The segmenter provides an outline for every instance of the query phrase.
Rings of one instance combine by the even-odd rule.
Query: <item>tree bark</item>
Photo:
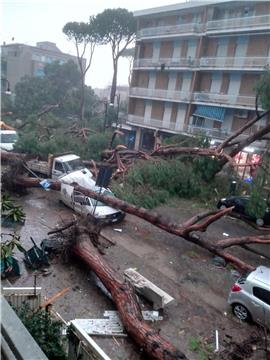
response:
[[[111,88],[110,99],[110,103],[113,104],[114,104],[115,94],[116,96],[117,82],[118,64],[118,57],[116,57],[113,61],[113,76]]]
[[[231,263],[241,270],[246,271],[254,270],[255,267],[243,261],[237,257],[226,251],[224,249],[235,246],[241,246],[247,244],[270,244],[270,235],[258,236],[252,236],[241,238],[229,238],[224,240],[223,238],[214,242],[202,238],[195,232],[205,232],[210,225],[225,215],[231,212],[233,208],[229,208],[221,210],[211,211],[196,215],[182,224],[171,223],[166,219],[160,215],[141,207],[137,207],[133,205],[114,197],[102,195],[80,186],[76,184],[71,184],[76,191],[80,192],[86,196],[99,200],[114,208],[117,208],[143,219],[157,227],[158,227],[169,233],[176,235],[194,244],[207,250],[211,253],[218,256],[223,257],[226,261]],[[17,185],[28,187],[39,187],[39,179],[21,177],[17,177],[14,181]],[[53,181],[51,184],[51,188],[55,190],[60,190],[61,186],[60,181]]]
[[[81,74],[81,90],[80,113],[80,119],[82,126],[85,126],[84,121],[84,117],[85,101],[85,74]]]
[[[151,359],[164,360],[168,360],[187,359],[183,352],[178,350],[170,343],[159,335],[159,332],[147,324],[143,319],[139,305],[136,300],[136,296],[133,289],[129,283],[120,278],[119,274],[108,265],[101,257],[89,240],[88,236],[82,232],[78,234],[78,235],[76,244],[72,246],[72,251],[79,259],[84,261],[87,266],[97,275],[107,289],[111,294],[125,328],[127,332],[137,344]]]

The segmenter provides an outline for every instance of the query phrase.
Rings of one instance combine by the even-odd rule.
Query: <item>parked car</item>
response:
[[[237,318],[243,321],[251,321],[251,320],[269,328],[270,330],[270,268],[263,266],[259,266],[256,270],[252,272],[246,277],[240,277],[232,287],[228,298],[228,302],[232,307],[232,311]]]
[[[223,209],[234,206],[233,212],[237,213],[243,218],[256,223],[259,226],[270,226],[270,205],[267,201],[267,206],[269,206],[266,210],[264,216],[260,218],[256,218],[248,214],[246,209],[248,203],[250,199],[250,196],[230,196],[232,197],[224,198],[220,199],[218,203],[217,204],[217,208],[219,209]]]
[[[61,183],[61,201],[65,204],[71,208],[76,212],[83,215],[93,215],[96,219],[104,221],[106,223],[117,223],[123,220],[126,214],[120,210],[115,209],[107,205],[102,202],[86,196],[78,191],[75,191],[73,186],[66,184]],[[92,190],[103,195],[114,196],[114,194],[108,189],[102,188],[101,192],[99,187],[95,186],[94,180],[92,180],[93,184],[90,186],[88,181],[88,187]]]

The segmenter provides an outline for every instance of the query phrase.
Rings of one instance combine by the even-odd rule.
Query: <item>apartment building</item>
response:
[[[137,20],[137,38],[132,80],[129,97],[129,111],[127,123],[136,134],[135,148],[150,149],[154,147],[157,132],[163,137],[181,133],[190,135],[205,134],[212,139],[212,143],[219,142],[240,127],[255,115],[255,96],[254,87],[261,74],[270,66],[270,1],[191,1],[189,2],[138,11],[134,13]],[[255,125],[251,131],[254,131],[270,119],[268,118]],[[254,143],[256,152],[264,145],[262,141]]]
[[[13,92],[16,84],[20,81],[22,77],[26,75],[31,76],[44,76],[44,68],[46,64],[58,61],[62,64],[70,60],[74,61],[77,66],[77,57],[61,52],[55,43],[46,41],[44,42],[39,42],[34,46],[19,43],[5,44],[1,46],[1,79],[7,79],[11,91]],[[2,88],[7,85],[2,84]]]

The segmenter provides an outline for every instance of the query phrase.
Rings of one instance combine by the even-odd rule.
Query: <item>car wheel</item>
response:
[[[263,226],[264,224],[264,220],[260,218],[258,219],[256,219],[256,224],[259,226]]]
[[[220,210],[223,210],[227,208],[228,207],[224,204],[221,204],[219,207]]]
[[[232,305],[233,312],[236,317],[242,321],[247,322],[251,321],[251,316],[248,310],[244,305],[237,303],[236,303]]]

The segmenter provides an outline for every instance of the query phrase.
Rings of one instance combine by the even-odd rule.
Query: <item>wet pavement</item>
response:
[[[214,330],[219,329],[221,344],[228,335],[240,341],[258,329],[256,325],[242,324],[232,316],[226,301],[230,287],[236,278],[231,267],[224,268],[215,266],[211,255],[206,251],[178,237],[169,234],[132,215],[128,215],[123,223],[104,228],[101,234],[117,243],[106,250],[105,260],[121,273],[131,266],[176,299],[164,311],[164,320],[153,324],[160,332],[191,359],[199,359],[196,353],[190,351],[189,345],[191,338],[199,336],[214,345]],[[77,318],[102,318],[104,310],[115,310],[114,304],[97,287],[90,272],[74,259],[69,259],[67,263],[62,257],[58,256],[52,260],[47,272],[37,271],[37,285],[42,287],[44,299],[69,286],[69,292],[54,302],[54,308],[67,321]],[[57,192],[34,189],[25,196],[18,198],[27,215],[25,225],[18,228],[23,246],[27,249],[32,247],[30,236],[39,244],[56,224],[72,218],[74,212],[59,203]],[[144,359],[144,356],[129,338],[97,337],[93,337],[97,342],[112,359],[124,359],[129,360]],[[210,226],[205,235],[213,240],[222,238],[226,232],[231,236],[239,236],[256,233],[256,231],[238,220],[233,220],[227,217]],[[170,206],[158,208],[157,211],[180,223],[201,210],[189,201],[179,201]],[[19,278],[9,280],[15,286],[34,286],[34,272],[25,268],[22,259],[22,254],[18,253],[17,257],[21,260],[22,274]],[[254,265],[269,264],[267,260],[254,255],[238,248],[235,252]],[[149,305],[143,303],[145,309],[150,309]],[[2,228],[2,232],[10,230]],[[121,233],[114,229],[122,229]]]

